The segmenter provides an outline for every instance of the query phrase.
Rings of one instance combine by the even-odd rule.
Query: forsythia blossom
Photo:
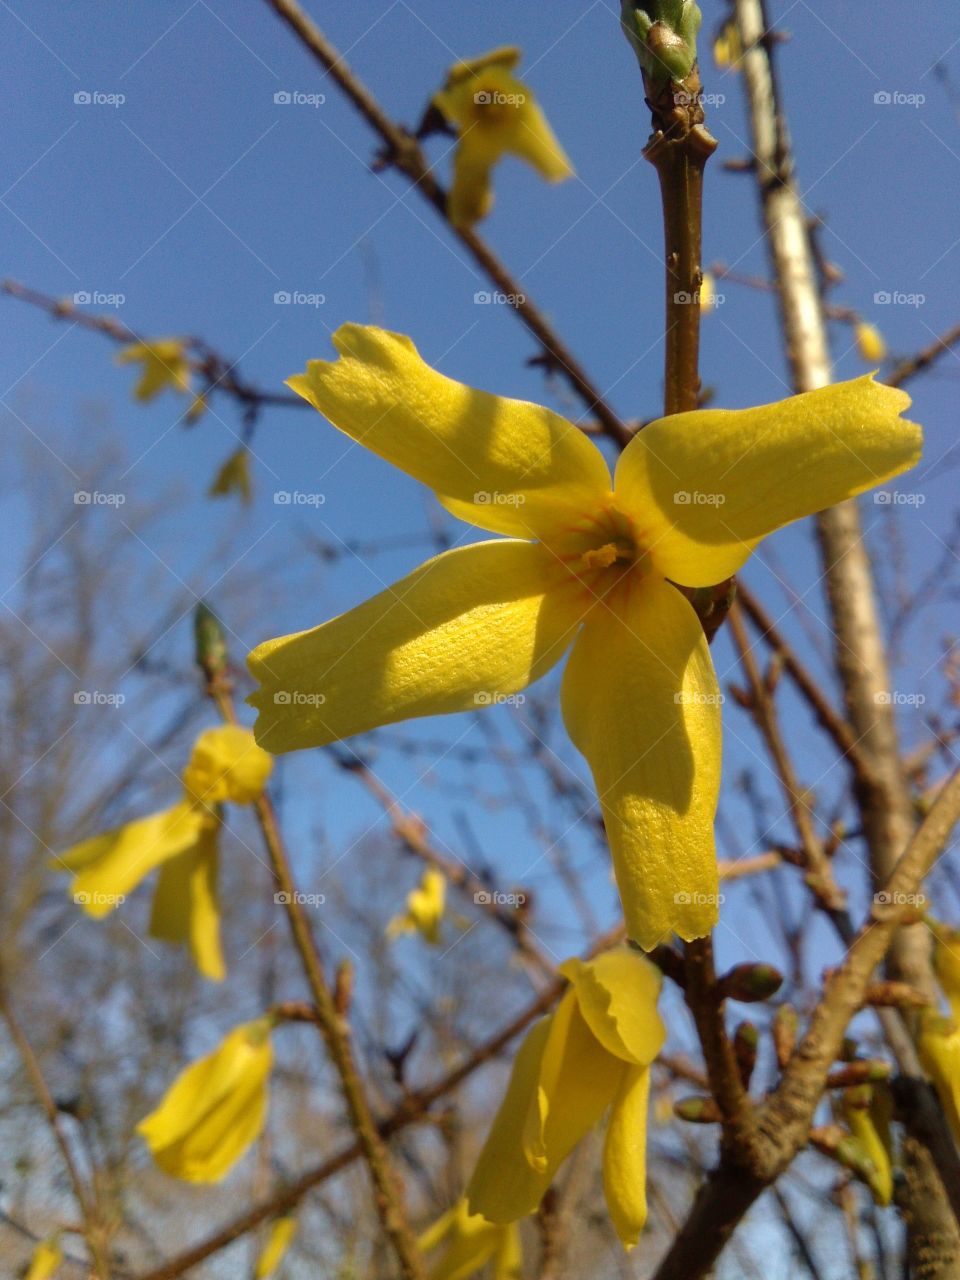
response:
[[[267,1241],[257,1260],[254,1272],[254,1280],[267,1280],[274,1275],[290,1246],[297,1230],[297,1219],[287,1216],[276,1219],[271,1226]]]
[[[603,1182],[608,1211],[621,1242],[628,1250],[637,1244],[646,1219],[646,1138],[650,1067],[665,1040],[665,1029],[657,1010],[661,973],[635,950],[623,945],[586,962],[571,958],[559,967],[571,984],[554,1012],[533,1027],[517,1053],[509,1085],[468,1187],[469,1209],[495,1223],[506,1224],[535,1211],[562,1162],[608,1111],[603,1157]]]
[[[573,169],[528,86],[511,74],[520,58],[520,49],[505,46],[472,60],[458,62],[450,69],[445,86],[432,101],[446,120],[458,130],[459,137],[454,162],[454,179],[448,198],[448,213],[453,226],[469,226],[485,217],[493,205],[491,171],[507,152],[527,162],[549,181],[557,182],[573,175]]]
[[[886,344],[881,333],[877,327],[860,320],[854,327],[854,336],[859,355],[864,362],[871,365],[878,365],[885,359],[887,352]]]
[[[195,1061],[178,1076],[156,1109],[136,1126],[158,1166],[172,1176],[194,1183],[218,1183],[261,1133],[266,1119],[269,1075],[273,1064],[271,1037],[273,1018],[266,1016],[234,1028],[213,1052]]]
[[[918,1045],[921,1062],[936,1088],[956,1142],[960,1144],[960,1024],[950,1019],[942,1017],[932,1010],[927,1010],[923,1015]]]
[[[187,943],[199,971],[208,978],[222,980],[225,968],[220,944],[217,884],[221,803],[249,804],[262,792],[272,768],[271,757],[257,745],[250,731],[230,724],[204,731],[197,740],[183,776],[184,797],[171,808],[83,841],[57,857],[52,865],[75,873],[69,889],[75,901],[94,919],[108,915],[154,868],[160,868],[150,919],[150,935],[172,942]]]
[[[418,932],[431,946],[440,942],[440,929],[445,909],[446,879],[442,873],[433,868],[427,868],[418,887],[409,893],[406,900],[406,912],[391,919],[387,927],[387,936],[392,938],[405,933]]]
[[[57,1239],[53,1238],[39,1242],[35,1249],[24,1280],[51,1280],[61,1265],[63,1258],[63,1254]]]
[[[250,655],[250,668],[261,686],[250,700],[258,708],[257,740],[273,753],[314,747],[412,717],[474,709],[526,688],[570,653],[560,697],[568,732],[591,766],[601,803],[630,937],[649,950],[674,931],[688,939],[706,934],[717,920],[718,885],[712,828],[720,779],[720,692],[700,619],[680,589],[717,585],[738,571],[761,540],[778,528],[886,481],[920,457],[921,429],[899,418],[910,397],[867,376],[750,410],[697,410],[654,421],[636,435],[618,460],[614,481],[601,451],[577,427],[549,409],[471,389],[429,368],[409,338],[372,327],[345,324],[334,336],[338,362],[314,361],[288,384],[347,435],[430,487],[455,516],[503,537],[449,550],[355,609],[313,630],[268,641]]]
[[[140,379],[134,390],[134,398],[146,402],[150,401],[167,388],[185,393],[190,391],[192,376],[191,366],[184,339],[172,337],[132,344],[121,349],[116,358],[117,364],[138,363],[141,367]]]
[[[488,1264],[492,1263],[491,1280],[521,1280],[523,1261],[518,1229],[515,1224],[495,1225],[479,1215],[470,1213],[466,1200],[461,1200],[426,1230],[417,1241],[419,1251],[426,1255],[439,1251],[430,1271],[428,1280],[468,1280]]]

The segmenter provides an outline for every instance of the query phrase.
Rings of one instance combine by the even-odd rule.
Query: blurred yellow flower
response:
[[[192,371],[186,344],[182,338],[171,337],[131,344],[121,349],[115,358],[118,364],[137,363],[141,365],[140,378],[134,389],[134,398],[146,402],[152,400],[167,388],[184,393],[189,392],[192,379]]]
[[[665,1040],[665,1029],[657,1011],[661,973],[632,948],[622,945],[590,961],[568,960],[559,969],[572,983],[555,1011],[532,1028],[518,1051],[508,1088],[476,1166],[467,1194],[470,1210],[503,1225],[535,1211],[563,1161],[609,1109],[603,1155],[603,1180],[608,1212],[625,1249],[637,1244],[646,1219],[646,1138],[650,1067]]]
[[[933,934],[933,962],[936,976],[950,1007],[953,1018],[960,1023],[960,932],[940,922],[928,918],[927,922]]]
[[[418,932],[431,946],[440,943],[440,931],[445,908],[446,880],[443,874],[434,868],[427,868],[424,873],[419,885],[407,895],[405,913],[393,917],[387,927],[387,937],[392,938],[405,933]]]
[[[844,1090],[841,1101],[841,1109],[850,1130],[867,1159],[868,1184],[877,1204],[885,1207],[891,1203],[893,1194],[892,1141],[890,1131],[891,1110],[889,1093],[886,1088],[862,1085]]]
[[[237,494],[245,506],[252,502],[252,487],[249,451],[246,447],[241,447],[229,455],[218,471],[208,490],[208,496],[213,497],[227,496]]]
[[[522,1254],[518,1230],[515,1224],[495,1225],[477,1214],[470,1213],[465,1199],[461,1199],[451,1210],[444,1214],[421,1235],[417,1242],[419,1250],[425,1255],[440,1251],[429,1273],[429,1280],[468,1280],[488,1264],[492,1263],[491,1280],[522,1280]]]
[[[267,1241],[257,1260],[254,1273],[254,1280],[269,1280],[281,1263],[296,1233],[298,1221],[293,1217],[287,1216],[275,1219],[271,1226]]]
[[[140,1122],[136,1131],[144,1138],[157,1165],[170,1175],[194,1183],[218,1183],[261,1133],[266,1119],[269,1077],[273,1063],[271,1036],[273,1018],[266,1016],[234,1028],[214,1051],[194,1062],[179,1075],[164,1096],[158,1107]]]
[[[226,975],[220,942],[217,888],[218,844],[221,821],[219,806],[222,802],[251,803],[262,792],[272,768],[272,759],[257,743],[249,730],[230,725],[205,730],[198,738],[183,776],[185,795],[175,806],[82,841],[56,857],[50,865],[75,873],[68,892],[92,918],[102,918],[124,902],[126,897],[154,868],[161,867],[153,903],[150,925],[151,936],[188,945],[198,970],[209,979],[220,980]]]
[[[60,1266],[63,1256],[58,1239],[54,1237],[39,1243],[35,1249],[24,1280],[51,1280]]]
[[[736,22],[729,21],[723,24],[714,40],[713,49],[714,61],[718,68],[725,70],[737,70],[743,51]]]
[[[960,1025],[950,1019],[944,1018],[929,1010],[923,1017],[920,1036],[918,1042],[919,1055],[923,1066],[935,1086],[956,1142],[960,1144]]]
[[[528,86],[511,74],[520,59],[520,49],[504,46],[472,60],[458,62],[450,69],[445,86],[432,101],[447,121],[458,129],[459,139],[454,160],[454,180],[448,196],[448,213],[454,226],[470,226],[488,215],[494,201],[490,172],[505,154],[514,154],[529,164],[551,183],[573,176],[573,169]]]
[[[428,561],[399,583],[319,628],[267,641],[250,655],[259,743],[274,753],[322,745],[396,721],[493,705],[542,677],[572,648],[562,686],[562,708],[569,734],[591,765],[605,820],[629,935],[648,950],[675,931],[687,939],[706,934],[717,920],[718,888],[713,829],[720,774],[720,691],[699,617],[680,589],[713,586],[737,572],[763,537],[784,525],[879,484],[918,461],[922,432],[898,417],[910,397],[867,376],[761,407],[734,411],[707,409],[660,419],[639,432],[619,458],[614,483],[602,452],[579,428],[546,408],[473,390],[425,365],[410,338],[371,327],[345,324],[333,337],[340,361],[314,361],[288,384],[348,436],[431,487],[444,506],[458,518],[505,537],[455,548]]]
[[[717,304],[716,282],[712,274],[708,272],[703,272],[699,292],[699,298],[701,314],[706,314],[713,310]]]
[[[859,354],[862,360],[869,364],[876,365],[880,363],[885,359],[887,352],[886,344],[878,328],[860,320],[854,327],[854,335]]]

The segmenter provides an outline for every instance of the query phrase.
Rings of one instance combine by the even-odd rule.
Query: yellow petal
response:
[[[634,583],[621,615],[599,606],[591,614],[575,644],[565,673],[562,695],[563,714],[571,738],[590,764],[604,817],[629,937],[648,950],[667,940],[672,930],[689,939],[705,935],[717,921],[718,883],[712,828],[721,778],[720,694],[702,628],[691,606],[673,586],[651,577]]]
[[[938,981],[950,1006],[953,1018],[960,1021],[960,932],[928,917],[927,922],[934,937],[933,962]]]
[[[891,1203],[893,1192],[893,1173],[889,1149],[878,1130],[872,1108],[852,1106],[845,1091],[842,1102],[844,1116],[851,1131],[874,1166],[875,1173],[869,1184],[877,1205],[886,1206]]]
[[[634,949],[626,945],[613,948],[588,961],[571,958],[558,967],[574,986],[580,1011],[594,1035],[609,1053],[631,1064],[645,1066],[650,1064],[663,1046],[666,1030],[657,1010],[662,980],[661,972]]]
[[[617,1090],[621,1066],[598,1042],[581,1014],[575,990],[565,992],[553,1016],[540,1065],[536,1094],[528,1111],[522,1137],[523,1152],[529,1164],[537,1171],[553,1175],[576,1144],[599,1120]]]
[[[466,710],[488,705],[517,692],[549,670],[563,655],[582,608],[573,589],[557,589],[556,559],[537,544],[514,541],[484,542],[445,552],[378,596],[314,630],[266,642],[249,655],[249,667],[261,686],[249,700],[260,712],[256,726],[258,742],[274,753],[321,745],[403,719]]]
[[[37,1244],[24,1280],[50,1280],[54,1276],[63,1260],[63,1254],[57,1238],[50,1238]]]
[[[252,500],[252,487],[249,452],[244,446],[229,455],[218,471],[208,490],[208,497],[226,496],[235,493],[240,497],[244,505],[249,505]]]
[[[82,842],[57,857],[52,865],[77,872],[70,886],[70,893],[91,917],[100,918],[109,913],[154,868],[195,845],[207,820],[206,815],[186,802]]]
[[[458,228],[469,227],[488,216],[492,209],[495,200],[491,178],[492,170],[500,156],[500,148],[491,146],[486,138],[477,134],[469,134],[462,138],[456,150],[453,165],[453,180],[447,196],[447,212],[452,225]]]
[[[443,1246],[442,1250],[430,1269],[429,1280],[465,1280],[476,1275],[496,1253],[503,1240],[505,1228],[494,1225],[481,1216],[470,1214],[464,1198],[421,1234],[417,1242],[419,1250],[426,1255]]]
[[[926,1015],[918,1042],[919,1054],[923,1067],[930,1077],[936,1089],[956,1142],[960,1145],[960,1030],[947,1019]]]
[[[136,1126],[158,1166],[170,1175],[195,1183],[219,1182],[262,1131],[266,1115],[269,1075],[274,1061],[270,1036],[273,1021],[266,1017],[236,1027],[213,1052],[191,1064],[177,1078],[156,1109]]]
[[[503,1231],[500,1245],[493,1259],[493,1280],[523,1280],[523,1256],[519,1229],[515,1223],[510,1223]]]
[[[425,940],[433,946],[440,943],[440,931],[445,907],[446,877],[434,868],[427,868],[420,883],[407,897],[407,912],[388,922],[387,937],[393,937],[403,933],[419,931]]]
[[[242,804],[250,803],[260,797],[272,770],[273,762],[269,754],[258,745],[251,730],[235,725],[223,725],[203,731],[198,738],[183,776],[184,787],[190,795],[209,806],[227,801]]]
[[[174,943],[188,943],[198,971],[210,980],[221,981],[226,973],[220,939],[220,916],[217,889],[219,824],[212,823],[204,827],[196,847],[163,864],[154,894],[149,930],[151,936]]]
[[[890,479],[920,460],[922,429],[898,416],[911,404],[905,392],[876,383],[869,375],[768,405],[744,410],[700,410],[660,419],[643,429],[625,449],[617,465],[615,489],[619,505],[633,516],[650,551],[651,560],[665,577],[692,588],[715,584],[736,573],[760,540],[782,526],[833,505]]]
[[[882,335],[876,326],[861,321],[854,326],[854,336],[860,357],[868,364],[875,366],[881,363],[885,359],[887,352],[886,345]]]
[[[192,375],[189,359],[184,341],[179,338],[162,338],[143,343],[135,343],[121,349],[116,356],[116,363],[140,363],[142,367],[141,377],[134,391],[135,398],[144,402],[152,400],[167,387],[180,392],[189,392]]]
[[[275,1219],[271,1226],[267,1241],[257,1260],[253,1280],[266,1280],[273,1275],[282,1261],[296,1233],[297,1227],[297,1218],[287,1216]]]
[[[630,1251],[638,1242],[647,1218],[646,1183],[646,1158],[647,1120],[650,1074],[648,1065],[625,1068],[606,1131],[603,1161],[603,1176],[605,1196],[609,1214],[619,1238],[625,1249]]]
[[[610,494],[610,472],[598,448],[570,422],[544,407],[472,389],[429,368],[409,338],[373,327],[348,324],[339,328],[332,339],[342,358],[336,362],[310,361],[305,374],[290,378],[288,384],[351,438],[432,488],[456,516],[493,532],[538,537],[578,519],[584,511]]]

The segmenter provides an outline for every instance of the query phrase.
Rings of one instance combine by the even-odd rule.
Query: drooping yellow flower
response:
[[[461,1199],[455,1206],[444,1214],[421,1235],[417,1242],[419,1251],[425,1255],[440,1251],[429,1272],[429,1280],[467,1280],[492,1262],[492,1280],[522,1280],[522,1253],[518,1229],[515,1223],[495,1225],[478,1214],[470,1214],[466,1199]]]
[[[646,1137],[650,1066],[662,1046],[666,1032],[657,1010],[661,973],[632,948],[622,945],[586,963],[572,958],[559,967],[571,984],[554,1013],[533,1026],[517,1053],[508,1089],[481,1153],[467,1192],[470,1210],[503,1225],[535,1211],[563,1161],[609,1109],[603,1157],[604,1192],[610,1217],[621,1241],[628,1250],[637,1243],[646,1219]]]
[[[936,1089],[956,1142],[960,1144],[960,1024],[950,1019],[941,1017],[932,1010],[924,1014],[918,1045],[920,1060]]]
[[[859,320],[854,327],[854,335],[859,354],[862,360],[868,364],[878,365],[885,359],[887,352],[886,344],[877,326]]]
[[[448,213],[454,226],[469,226],[488,215],[494,201],[490,172],[505,154],[514,154],[529,164],[551,183],[573,176],[574,170],[528,86],[511,74],[520,59],[520,49],[505,46],[468,61],[457,62],[449,71],[445,86],[432,101],[449,123],[457,128],[459,137],[454,163],[454,179],[448,198]]]
[[[862,1085],[845,1090],[841,1100],[842,1111],[850,1130],[869,1162],[869,1176],[867,1180],[876,1203],[885,1207],[891,1203],[893,1191],[892,1141],[890,1131],[891,1109],[889,1092],[885,1088]]]
[[[699,293],[699,298],[701,314],[707,314],[716,307],[718,298],[715,279],[711,273],[703,271]]]
[[[250,461],[249,450],[245,447],[241,447],[229,455],[218,471],[208,490],[208,497],[221,497],[237,494],[245,505],[250,505],[253,495],[250,471]]]
[[[273,1018],[266,1016],[234,1028],[214,1051],[194,1062],[179,1075],[164,1096],[158,1107],[140,1122],[136,1131],[144,1138],[157,1165],[170,1175],[194,1183],[218,1183],[261,1133],[266,1119],[269,1077],[273,1063],[271,1036]]]
[[[936,976],[950,1007],[953,1018],[960,1023],[960,930],[956,930],[938,921],[928,918],[927,922],[933,934],[934,941],[933,952],[933,962]]]
[[[440,931],[445,908],[446,878],[442,873],[434,868],[427,868],[418,886],[409,893],[406,900],[406,912],[392,918],[387,927],[387,937],[392,938],[405,933],[418,932],[431,946],[440,943]]]
[[[714,40],[713,47],[714,60],[718,68],[736,70],[743,53],[737,25],[735,21],[728,21],[721,27]]]
[[[171,808],[82,841],[54,859],[51,865],[75,873],[69,889],[76,903],[95,919],[108,915],[153,869],[160,868],[150,922],[151,936],[188,945],[199,972],[216,981],[226,976],[220,940],[217,888],[218,840],[222,822],[219,807],[223,802],[250,803],[262,792],[272,768],[272,759],[255,741],[249,730],[229,725],[205,730],[198,738],[183,776],[185,796]]]
[[[183,393],[190,392],[192,373],[189,355],[184,339],[171,337],[128,345],[120,350],[116,357],[117,364],[138,363],[142,366],[140,378],[134,389],[134,398],[148,403],[167,388]]]
[[[592,768],[605,819],[629,935],[649,950],[674,930],[686,939],[706,934],[716,921],[718,888],[712,829],[720,775],[720,692],[699,618],[677,587],[710,587],[738,571],[761,539],[781,526],[883,482],[918,461],[921,429],[898,418],[910,397],[866,376],[771,405],[739,411],[701,410],[658,420],[637,434],[619,459],[614,484],[602,453],[576,426],[546,408],[477,391],[449,379],[424,364],[410,338],[370,327],[346,324],[333,337],[340,361],[314,361],[288,383],[347,435],[432,488],[446,508],[461,519],[507,537],[448,550],[364,604],[316,629],[268,641],[250,655],[259,743],[274,753],[314,747],[408,718],[474,709],[526,688],[572,650],[563,682],[562,705],[567,728]]]
[[[253,1280],[269,1280],[281,1263],[296,1233],[298,1221],[293,1217],[287,1216],[275,1219],[271,1226],[267,1241],[257,1260]]]
[[[55,1275],[63,1260],[63,1254],[57,1238],[53,1237],[39,1243],[35,1249],[24,1280],[50,1280]]]

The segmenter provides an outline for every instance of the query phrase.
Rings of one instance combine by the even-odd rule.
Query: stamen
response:
[[[582,553],[581,562],[584,567],[590,569],[599,569],[606,568],[614,564],[621,556],[621,550],[616,543],[610,542],[599,547],[590,549]]]

